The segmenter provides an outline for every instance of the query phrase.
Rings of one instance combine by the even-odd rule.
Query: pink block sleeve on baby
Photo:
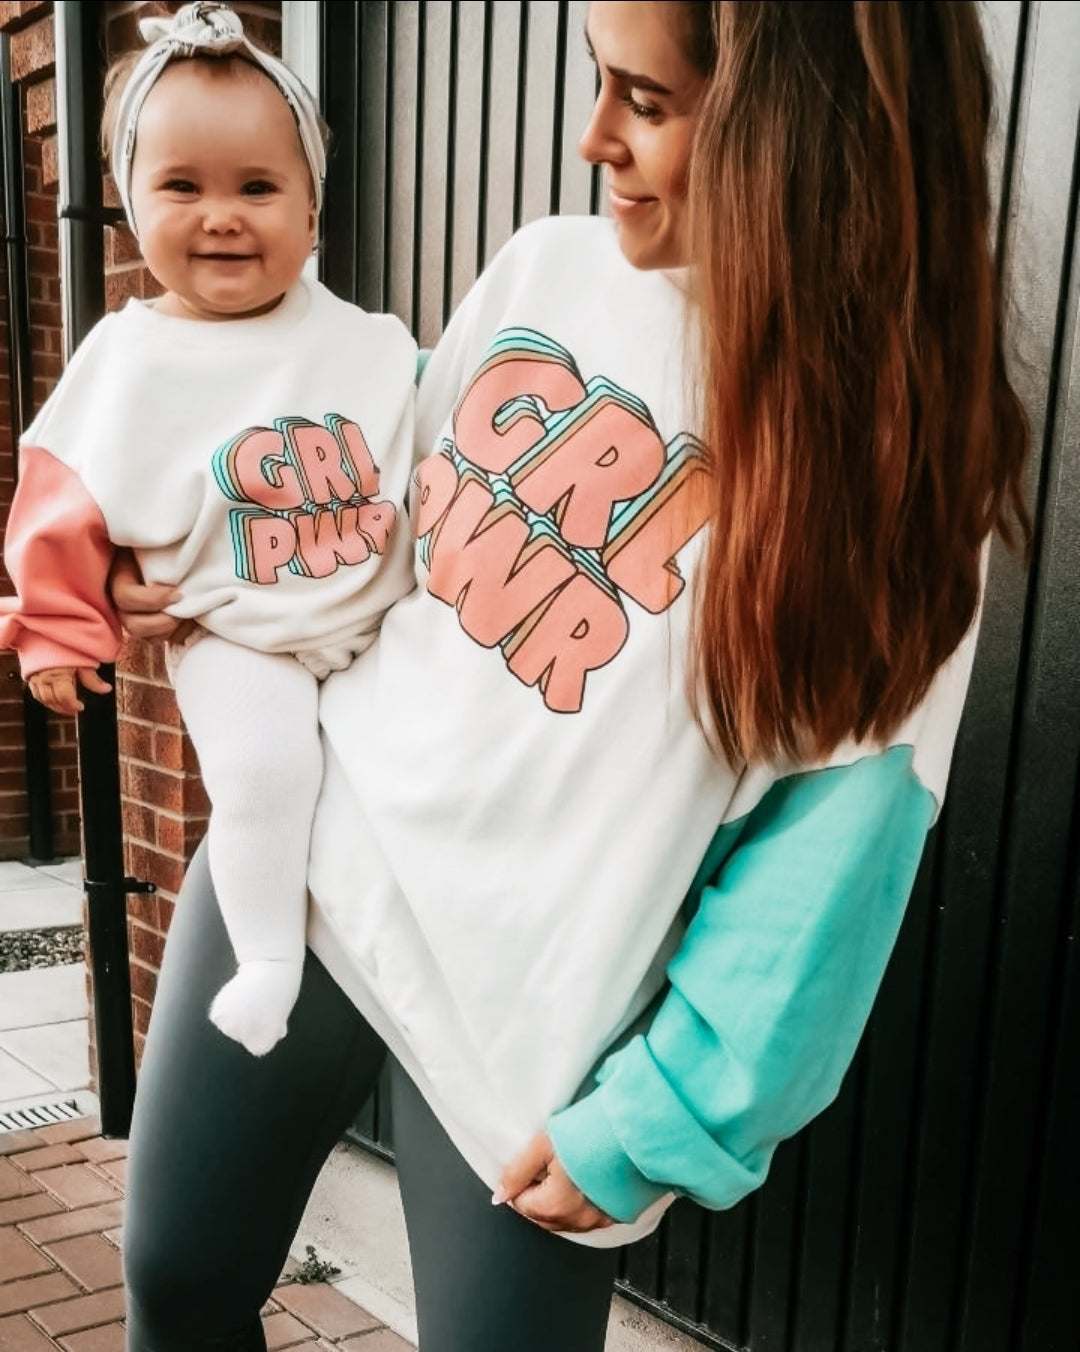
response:
[[[19,597],[0,601],[0,646],[17,649],[24,678],[46,668],[95,666],[116,659],[122,633],[108,596],[107,585],[113,552],[102,513],[76,473],[48,451],[34,447],[23,447],[20,458],[20,476],[7,526],[4,553],[7,568]]]

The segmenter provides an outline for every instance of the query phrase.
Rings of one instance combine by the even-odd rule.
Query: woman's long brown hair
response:
[[[1021,483],[1028,445],[1027,420],[1004,371],[998,284],[990,252],[985,145],[992,102],[976,7],[968,3],[756,3],[691,4],[693,29],[708,15],[707,57],[714,67],[702,101],[688,192],[704,364],[703,437],[712,458],[712,530],[698,582],[694,635],[695,707],[729,759],[828,753],[846,739],[885,738],[912,711],[974,620],[980,593],[980,552],[995,526],[1009,544],[1031,540]]]

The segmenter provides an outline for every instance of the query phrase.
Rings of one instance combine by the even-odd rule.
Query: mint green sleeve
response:
[[[557,1157],[589,1200],[618,1220],[631,1221],[660,1196],[673,1191],[713,1208],[728,1208],[762,1183],[777,1143],[798,1131],[834,1099],[857,1046],[893,947],[935,808],[934,799],[912,772],[910,747],[896,747],[849,764],[781,779],[742,822],[722,827],[705,861],[726,857],[696,884],[697,910],[668,969],[669,985],[647,1030],[600,1063],[596,1088],[552,1118],[548,1126]]]

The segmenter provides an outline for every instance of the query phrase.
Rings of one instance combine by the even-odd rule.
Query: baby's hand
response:
[[[40,670],[28,678],[28,685],[32,695],[49,709],[60,714],[75,714],[84,708],[83,702],[78,698],[77,684],[95,693],[107,693],[112,687],[98,675],[95,667],[59,667]]]

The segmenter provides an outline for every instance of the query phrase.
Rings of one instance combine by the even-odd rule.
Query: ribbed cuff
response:
[[[24,635],[24,641],[19,644],[20,670],[24,680],[41,671],[56,668],[73,668],[96,667],[101,663],[115,660],[116,653],[104,658],[88,656],[56,642],[30,635]]]
[[[602,1087],[550,1118],[547,1129],[560,1162],[573,1182],[592,1203],[617,1221],[630,1222],[670,1190],[647,1179],[636,1167],[624,1151],[601,1104]]]

